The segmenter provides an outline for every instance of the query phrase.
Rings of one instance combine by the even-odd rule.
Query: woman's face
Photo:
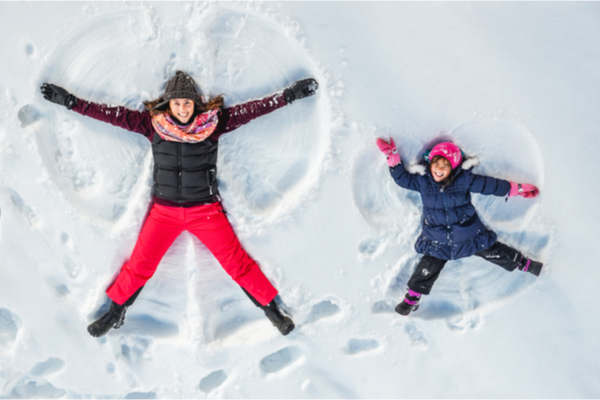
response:
[[[433,177],[436,182],[440,182],[447,178],[450,174],[452,170],[450,162],[446,158],[440,157],[436,161],[431,163],[431,170]]]
[[[173,99],[169,101],[169,106],[172,113],[174,117],[175,117],[181,122],[185,124],[189,121],[193,114],[194,110],[194,102],[190,99]]]

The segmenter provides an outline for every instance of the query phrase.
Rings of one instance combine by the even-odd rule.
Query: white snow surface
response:
[[[600,301],[598,261],[599,220],[598,150],[600,146],[600,2],[207,2],[86,2],[0,2],[2,49],[0,67],[0,398],[600,398]],[[314,77],[321,84],[316,96],[293,103],[222,137],[219,153],[219,178],[224,207],[243,244],[279,290],[281,305],[296,321],[296,330],[283,338],[214,260],[202,243],[186,232],[178,238],[128,314],[124,326],[96,340],[85,329],[108,305],[105,291],[131,253],[151,199],[152,160],[150,144],[144,137],[79,115],[42,99],[38,86],[49,81],[91,101],[142,109],[142,101],[160,97],[167,81],[178,68],[192,74],[207,97],[225,93],[227,106],[274,93],[305,77]],[[384,158],[375,145],[376,137],[394,137],[404,162],[414,170],[424,148],[440,138],[454,139],[475,162],[475,172],[536,185],[542,190],[537,199],[473,197],[482,219],[505,242],[546,263],[541,276],[503,270],[476,257],[450,262],[418,311],[404,318],[393,311],[419,258],[413,246],[420,229],[420,197],[394,184]]]

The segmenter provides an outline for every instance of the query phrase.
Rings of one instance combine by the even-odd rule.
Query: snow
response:
[[[210,2],[204,3],[0,2],[3,49],[0,65],[0,398],[9,398],[579,398],[600,398],[600,322],[597,257],[600,188],[595,182],[600,135],[599,2]],[[45,101],[38,90],[43,81],[57,84],[85,99],[141,110],[143,101],[160,97],[168,78],[179,68],[193,75],[207,97],[224,93],[227,106],[271,94],[302,78],[314,77],[320,84],[317,96],[295,102],[222,137],[219,155],[219,180],[225,208],[243,244],[278,289],[283,307],[296,321],[296,330],[284,338],[266,320],[196,238],[185,232],[178,238],[127,316],[125,326],[95,340],[85,327],[108,307],[105,290],[130,254],[150,203],[152,158],[146,138],[87,118]],[[476,172],[539,186],[542,194],[537,199],[473,197],[482,218],[505,242],[546,263],[541,276],[504,271],[476,257],[450,263],[418,311],[406,318],[392,312],[419,257],[412,248],[420,229],[420,198],[394,184],[374,140],[394,136],[402,159],[414,169],[422,150],[441,137],[453,138],[474,161]]]

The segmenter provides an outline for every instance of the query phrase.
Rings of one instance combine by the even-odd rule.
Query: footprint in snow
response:
[[[397,303],[392,302],[394,301],[387,300],[383,300],[377,302],[372,305],[371,309],[372,313],[376,314],[389,313],[394,313],[395,311],[395,307]]]
[[[296,347],[290,346],[282,349],[263,358],[260,362],[260,369],[267,374],[272,373],[278,372],[291,365],[300,358],[301,354],[300,350]]]
[[[116,358],[127,362],[131,366],[136,366],[141,362],[148,359],[148,354],[153,342],[152,337],[150,337],[144,332],[139,335],[131,334],[122,336],[119,340],[121,341],[120,350],[116,355]],[[112,332],[113,335],[123,328]],[[106,340],[106,337],[101,338]]]
[[[38,110],[34,106],[27,104],[19,109],[18,114],[18,118],[20,121],[22,127],[26,127],[40,120],[41,116]]]
[[[375,238],[371,238],[363,240],[359,245],[359,253],[361,259],[371,259],[382,252],[385,248],[385,243],[383,239],[379,237]]]
[[[20,195],[15,191],[11,189],[8,189],[12,203],[16,208],[20,215],[21,214],[28,224],[33,227],[37,225],[38,219],[36,215],[32,209],[28,206]]]
[[[199,386],[200,390],[204,393],[208,393],[217,388],[226,380],[227,376],[223,370],[218,370],[211,373],[205,377],[201,379]]]
[[[45,361],[35,364],[27,375],[26,375],[16,383],[4,398],[38,398],[55,399],[64,397],[67,392],[63,389],[57,388],[46,380],[51,376],[60,372],[65,368],[66,364],[62,359],[51,357]]]
[[[154,392],[129,392],[125,397],[125,399],[156,399],[157,397],[156,393]]]
[[[338,305],[329,300],[325,300],[313,305],[313,306],[309,315],[307,319],[307,323],[314,322],[326,318],[330,317],[339,313],[340,309]]]
[[[9,310],[5,308],[0,308],[0,350],[6,350],[11,349],[16,341],[20,328],[22,324],[21,319],[15,314]]]
[[[69,235],[65,232],[62,232],[59,237],[60,242],[70,251],[73,251],[74,249],[74,245],[73,241]]]
[[[412,346],[423,348],[428,348],[428,342],[426,338],[424,333],[418,328],[416,324],[410,322],[405,325],[405,331],[408,335]]]
[[[63,360],[53,357],[49,357],[46,361],[38,363],[34,366],[30,372],[31,375],[34,376],[46,377],[50,375],[54,374],[63,370],[66,364]]]
[[[350,355],[355,355],[361,353],[366,352],[377,349],[379,346],[379,342],[374,339],[350,339],[347,344],[342,350],[345,354]]]
[[[57,388],[50,383],[43,380],[39,382],[37,381],[25,379],[17,384],[10,392],[6,398],[17,398],[28,399],[32,398],[53,399],[63,398],[67,393],[66,390]]]
[[[32,56],[35,50],[35,48],[31,43],[27,43],[25,46],[24,50],[26,55],[28,56]]]
[[[67,274],[70,278],[74,279],[78,278],[83,269],[82,265],[68,257],[66,257],[66,259],[64,263],[64,267]]]
[[[446,323],[449,328],[454,331],[463,331],[468,328],[469,329],[474,329],[478,328],[481,324],[481,318],[477,315],[468,314],[466,315],[460,315],[454,318],[450,318],[446,320]]]

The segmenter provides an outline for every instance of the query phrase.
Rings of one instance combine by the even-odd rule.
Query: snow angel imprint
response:
[[[419,192],[423,203],[422,230],[415,244],[416,251],[423,255],[408,283],[405,298],[394,308],[399,314],[406,315],[418,309],[421,296],[429,294],[442,269],[448,261],[476,255],[509,271],[517,269],[539,276],[543,264],[527,257],[518,251],[498,241],[496,234],[482,223],[471,201],[471,192],[489,195],[512,197],[518,195],[528,198],[537,196],[539,191],[535,186],[528,184],[520,184],[496,178],[474,174],[471,170],[463,167],[463,155],[461,149],[452,142],[439,143],[423,155],[428,164],[425,175],[411,174],[405,168],[398,153],[393,138],[389,142],[379,137],[377,144],[381,151],[386,155],[391,175],[397,184],[403,188]]]
[[[176,238],[185,230],[193,234],[208,248],[228,274],[237,282],[252,301],[263,310],[270,321],[285,336],[294,329],[294,321],[281,313],[274,299],[278,293],[257,264],[242,247],[225,214],[217,186],[217,155],[219,140],[221,136],[257,118],[302,98],[315,94],[319,86],[314,79],[301,80],[280,92],[262,99],[251,101],[228,108],[224,107],[223,97],[219,96],[206,103],[200,95],[192,78],[181,70],[169,80],[164,95],[157,100],[145,102],[145,112],[98,104],[80,99],[58,86],[44,82],[41,88],[44,98],[78,113],[146,136],[151,141],[154,160],[152,205],[130,258],[123,266],[115,281],[106,291],[112,302],[108,313],[89,325],[88,332],[95,337],[103,336],[112,328],[119,328],[124,322],[126,309],[131,306],[148,280],[152,277],[162,258]]]

